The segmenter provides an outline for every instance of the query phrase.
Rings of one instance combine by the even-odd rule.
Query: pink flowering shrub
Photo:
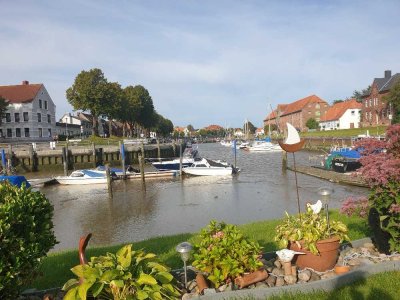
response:
[[[386,141],[380,141],[373,139],[368,139],[360,141],[356,146],[361,147],[363,156],[359,159],[362,166],[359,170],[362,176],[371,187],[371,192],[369,196],[369,201],[370,209],[368,218],[378,249],[384,252],[392,252],[396,251],[400,252],[400,124],[389,126],[386,132]],[[355,203],[349,201],[346,205],[346,210],[351,211]]]
[[[368,198],[364,196],[360,197],[355,197],[351,196],[347,198],[346,198],[342,205],[340,209],[340,213],[349,216],[357,216],[363,218],[367,218],[368,216],[368,212],[370,208]]]

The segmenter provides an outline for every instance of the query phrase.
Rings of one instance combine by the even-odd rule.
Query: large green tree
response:
[[[6,99],[0,96],[0,125],[2,124],[2,120],[5,116],[5,114],[8,108],[9,103],[6,100]]]
[[[392,124],[400,123],[400,80],[398,80],[398,82],[393,86],[388,94],[383,98],[392,108]]]
[[[368,94],[371,92],[371,87],[370,84],[367,88],[360,90],[362,91],[354,90],[352,97],[356,99],[358,102],[362,102],[362,99],[363,95]]]
[[[124,109],[123,104],[124,104],[123,99],[123,94],[122,89],[119,83],[115,82],[111,82],[107,84],[105,99],[106,103],[102,111],[102,115],[108,118],[109,124],[109,135],[112,136],[112,120],[117,119],[122,120],[124,116],[123,113]]]
[[[88,71],[81,71],[75,79],[74,83],[66,92],[66,97],[68,101],[73,107],[76,110],[89,111],[93,118],[92,131],[94,136],[98,136],[98,117],[103,114],[105,114],[105,109],[109,102],[109,94],[110,96],[109,87],[110,87],[103,73],[100,69],[95,68]]]
[[[309,118],[306,123],[306,125],[308,128],[309,129],[317,129],[319,127],[319,123],[313,118]]]
[[[170,120],[165,118],[161,115],[155,112],[156,118],[156,122],[154,126],[151,128],[158,134],[156,135],[166,137],[168,136],[172,133],[174,129],[173,124]]]

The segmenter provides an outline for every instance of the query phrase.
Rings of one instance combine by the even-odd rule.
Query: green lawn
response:
[[[78,255],[77,251],[64,251],[51,254],[43,260],[40,270],[42,276],[33,282],[28,288],[45,289],[62,286],[67,280],[74,277],[70,270],[71,268],[79,263]],[[173,269],[182,268],[182,263],[175,250],[176,245],[184,241],[190,241],[194,244],[197,234],[188,233],[176,235],[154,238],[140,242],[133,243],[133,247],[142,249],[157,254],[161,261],[165,263]],[[257,240],[264,249],[265,252],[276,250],[277,246],[273,240],[276,225],[281,221],[278,220],[262,221],[239,226],[245,235],[253,239]],[[358,218],[349,218],[340,214],[336,211],[331,211],[331,219],[340,220],[347,224],[349,231],[349,235],[352,240],[359,239],[369,235],[368,228],[366,221]],[[96,256],[110,252],[115,252],[119,249],[121,245],[115,245],[107,247],[90,247],[90,242],[87,252],[87,257]]]
[[[387,126],[379,126],[375,127],[370,127],[358,128],[348,129],[338,130],[322,131],[308,132],[304,132],[300,134],[303,137],[354,137],[362,134],[366,134],[367,130],[368,130],[370,136],[384,135],[384,134],[386,130]]]

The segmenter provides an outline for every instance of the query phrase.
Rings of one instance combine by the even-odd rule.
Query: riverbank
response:
[[[78,254],[77,250],[72,251],[64,251],[52,253],[47,257],[43,259],[41,267],[39,271],[43,276],[34,281],[31,285],[25,288],[34,288],[40,290],[63,286],[62,285],[74,276],[70,269],[79,263]],[[195,243],[197,237],[197,233],[187,233],[182,234],[153,238],[133,243],[133,249],[144,249],[148,252],[156,253],[161,261],[173,269],[177,269],[182,267],[182,262],[175,250],[176,245],[184,241]],[[239,226],[244,235],[257,241],[263,248],[264,252],[274,251],[278,249],[277,245],[273,240],[275,233],[275,227],[281,220],[276,220],[263,221],[251,223]],[[339,220],[343,222],[348,226],[350,239],[354,240],[369,236],[368,227],[365,220],[357,217],[349,217],[339,214],[337,210],[332,210],[330,214],[331,219]],[[90,243],[87,252],[87,257],[102,255],[108,252],[115,252],[120,248],[121,244],[101,247],[91,247]],[[129,240],[122,244],[132,243]],[[78,245],[78,239],[75,244]]]

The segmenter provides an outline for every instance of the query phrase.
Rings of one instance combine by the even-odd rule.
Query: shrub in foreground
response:
[[[57,243],[53,231],[53,225],[52,221],[53,211],[53,207],[43,194],[31,190],[24,185],[20,188],[5,182],[0,184],[0,245],[1,249],[0,256],[0,298],[5,299],[12,299],[18,292],[20,287],[33,279],[41,260],[52,247]]]

